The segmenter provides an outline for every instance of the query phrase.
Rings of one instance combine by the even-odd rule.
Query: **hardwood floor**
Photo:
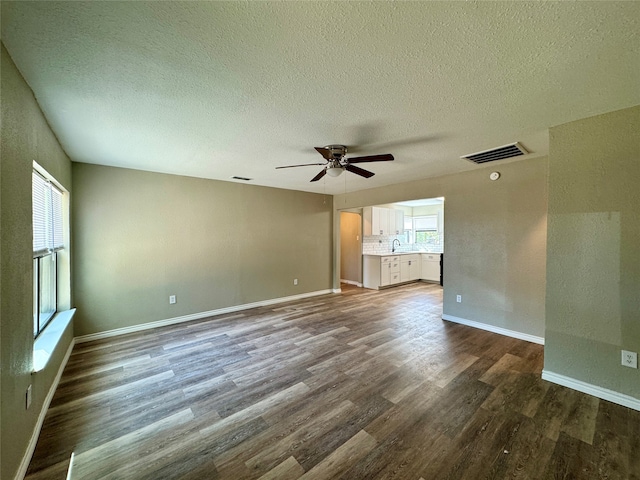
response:
[[[48,413],[27,476],[28,480],[65,478],[70,456],[74,452],[73,479],[452,479],[640,479],[640,413],[542,380],[543,347],[441,320],[441,286],[419,283],[377,292],[345,286],[343,293],[256,309],[75,346]]]

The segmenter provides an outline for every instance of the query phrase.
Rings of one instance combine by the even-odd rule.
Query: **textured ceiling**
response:
[[[518,162],[548,153],[548,127],[593,115],[640,104],[640,2],[374,2],[53,2],[2,2],[2,40],[38,100],[50,124],[71,159],[75,161],[226,180],[234,175],[252,178],[254,184],[318,192],[339,193],[479,168],[459,156],[519,141],[532,153]],[[369,180],[350,174],[309,183],[320,167],[275,170],[275,166],[323,161],[313,148],[335,143],[358,147],[357,154],[393,153],[397,161],[366,165],[377,174]]]

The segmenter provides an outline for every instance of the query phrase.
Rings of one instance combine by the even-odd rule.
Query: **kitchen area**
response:
[[[381,289],[410,282],[423,281],[443,285],[444,237],[444,197],[408,201],[385,205],[369,206],[362,208],[361,215],[362,238],[358,245],[347,246],[349,238],[359,238],[351,233],[346,233],[342,240],[343,249],[341,280],[371,289]],[[349,256],[362,255],[357,260],[361,267],[361,281],[353,281],[346,279]],[[355,269],[351,268],[351,277]]]

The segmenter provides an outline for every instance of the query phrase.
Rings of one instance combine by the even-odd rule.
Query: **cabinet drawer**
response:
[[[389,267],[391,272],[399,272],[400,270],[400,262],[396,260],[391,262]]]
[[[387,256],[381,257],[381,264],[384,264],[382,265],[392,262],[398,262],[399,260],[399,256],[395,255],[397,256]]]

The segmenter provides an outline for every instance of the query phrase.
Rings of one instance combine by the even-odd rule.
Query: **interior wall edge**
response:
[[[637,319],[640,308],[640,250],[637,242],[640,231],[640,191],[637,186],[640,175],[640,105],[553,126],[549,132],[549,171],[547,261],[545,306],[545,335],[544,370],[572,379],[571,388],[587,385],[599,390],[640,399],[640,370],[626,366],[621,360],[622,351],[640,352],[640,324]]]

